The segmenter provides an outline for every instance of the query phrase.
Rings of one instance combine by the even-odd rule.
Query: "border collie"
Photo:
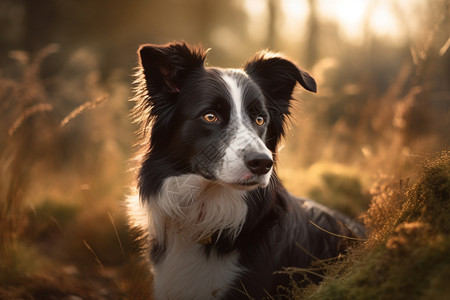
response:
[[[311,200],[296,198],[285,190],[275,174],[274,165],[278,143],[283,136],[285,121],[288,116],[293,90],[297,82],[307,91],[316,92],[316,82],[310,75],[282,56],[268,52],[261,52],[248,62],[242,70],[205,67],[206,51],[179,42],[165,45],[142,45],[139,50],[140,67],[138,71],[136,105],[133,113],[141,124],[142,144],[137,180],[137,196],[129,198],[130,225],[139,227],[147,233],[152,271],[154,275],[153,292],[155,299],[260,299],[269,295],[280,295],[280,286],[289,286],[293,276],[281,271],[288,267],[309,268],[316,262],[334,258],[343,252],[348,237],[363,236],[363,228],[348,218]],[[308,275],[308,281],[319,282],[321,272],[316,268]]]

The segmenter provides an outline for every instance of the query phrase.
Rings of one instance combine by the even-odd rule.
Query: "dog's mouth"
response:
[[[244,182],[239,182],[228,184],[232,187],[236,189],[243,190],[251,190],[261,186],[261,183],[256,181],[248,181]]]
[[[258,176],[254,176],[254,177],[247,179],[240,180],[233,182],[229,183],[225,183],[225,185],[229,186],[232,188],[242,190],[251,190],[255,189],[259,187],[266,187],[268,184],[263,179]]]
[[[259,187],[264,187],[268,185],[259,178],[254,178],[247,180],[239,180],[231,182],[225,181],[207,176],[204,176],[202,173],[202,177],[212,182],[214,182],[227,188],[230,188],[240,190],[247,190],[247,191],[255,189]]]

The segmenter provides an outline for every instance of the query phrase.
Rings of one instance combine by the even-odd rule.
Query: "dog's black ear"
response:
[[[247,73],[260,88],[267,100],[268,107],[271,115],[271,123],[268,129],[268,139],[267,143],[270,150],[275,151],[276,146],[284,132],[285,117],[289,115],[290,102],[294,88],[297,82],[305,89],[312,92],[316,92],[317,88],[315,80],[306,72],[300,69],[292,62],[278,55],[265,51],[258,54],[245,65],[244,69]]]
[[[204,66],[204,61],[206,56],[206,52],[189,46],[184,43],[173,43],[165,45],[142,45],[138,51],[140,63],[147,85],[149,96],[153,96],[158,93],[162,92],[166,92],[170,94],[178,93],[182,87],[184,79],[188,72],[196,68],[200,68]]]
[[[315,80],[306,72],[300,69],[292,62],[278,55],[265,51],[258,54],[245,65],[244,69],[259,86],[263,89],[264,93],[272,99],[276,101],[278,100],[287,101],[291,99],[291,95],[297,81],[305,89],[312,92],[316,92],[317,88]]]

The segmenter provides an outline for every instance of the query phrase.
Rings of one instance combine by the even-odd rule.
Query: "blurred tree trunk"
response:
[[[278,18],[278,0],[268,0],[268,32],[266,46],[270,49],[275,49],[277,36],[277,27],[276,29]]]
[[[306,44],[305,59],[306,57],[305,65],[307,68],[311,68],[317,62],[318,58],[318,53],[319,31],[319,24],[317,4],[317,0],[308,0],[310,11],[307,23]]]
[[[198,19],[198,27],[197,34],[200,40],[207,44],[207,42],[210,38],[210,30],[215,16],[214,12],[214,8],[215,2],[207,0],[202,0],[197,3],[198,7],[197,8],[200,13],[197,17]]]
[[[22,49],[32,53],[37,51],[51,43],[55,43],[55,32],[59,22],[57,22],[58,14],[58,5],[51,0],[47,1],[40,1],[30,0],[24,2],[25,10],[25,33],[24,35]]]

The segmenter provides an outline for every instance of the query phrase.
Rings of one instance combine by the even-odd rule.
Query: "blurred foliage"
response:
[[[125,193],[129,176],[126,171],[133,140],[129,123],[126,117],[129,108],[126,101],[129,88],[124,78],[117,71],[100,84],[96,67],[85,60],[91,54],[84,52],[75,52],[63,70],[56,78],[43,80],[41,69],[47,59],[58,51],[59,47],[54,44],[46,47],[33,56],[23,51],[14,51],[9,54],[16,61],[18,78],[0,76],[0,94],[1,98],[0,167],[2,171],[0,188],[0,298],[12,299],[27,298],[36,299],[74,295],[89,299],[115,298],[128,284],[130,276],[124,276],[125,268],[139,268],[139,263],[124,251],[123,246],[130,250],[131,244],[126,227],[126,221],[119,205],[121,199]],[[110,266],[121,266],[119,270],[109,271]],[[87,277],[92,277],[93,284],[86,284]],[[104,290],[97,291],[100,285]]]
[[[382,1],[368,1],[360,40],[349,39],[339,24],[322,16],[320,0],[212,1],[208,0],[66,1],[1,0],[0,8],[0,299],[43,299],[71,297],[86,299],[149,299],[151,277],[128,232],[121,202],[132,179],[129,162],[135,141],[134,128],[128,118],[137,47],[143,43],[165,43],[179,39],[213,49],[208,55],[208,65],[239,67],[257,51],[266,48],[283,52],[308,70],[318,81],[319,94],[297,93],[290,130],[278,157],[278,175],[292,193],[313,198],[353,216],[363,214],[372,233],[365,249],[348,256],[352,263],[332,268],[330,277],[311,297],[315,299],[341,299],[342,294],[376,298],[395,291],[412,296],[414,284],[424,297],[440,299],[436,292],[447,289],[449,239],[445,215],[448,184],[448,158],[429,163],[422,173],[416,173],[418,162],[429,153],[448,149],[450,134],[450,38],[450,4],[445,0],[410,1],[406,12],[400,1],[388,1],[402,35],[400,39],[379,35],[369,25]],[[295,10],[305,9],[307,13],[292,16],[292,3]],[[416,275],[408,279],[403,275],[409,273]],[[428,278],[419,284],[419,277]]]
[[[341,175],[334,173],[328,172],[323,174],[322,175],[322,185],[312,188],[309,193],[310,198],[323,203],[334,201],[330,205],[341,211],[351,217],[356,217],[365,209],[369,199],[369,195],[364,193],[361,183],[359,178],[345,175]]]

